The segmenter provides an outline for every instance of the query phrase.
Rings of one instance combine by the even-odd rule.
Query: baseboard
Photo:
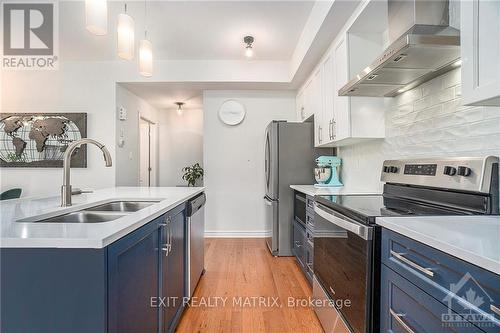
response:
[[[205,231],[205,238],[262,238],[269,237],[269,232],[263,231]]]

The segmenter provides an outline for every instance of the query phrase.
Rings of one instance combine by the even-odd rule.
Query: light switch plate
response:
[[[119,106],[118,114],[119,120],[123,121],[127,119],[127,112],[125,108],[121,106],[120,108]]]

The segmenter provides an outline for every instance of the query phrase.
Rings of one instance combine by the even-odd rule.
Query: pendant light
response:
[[[107,0],[85,0],[85,9],[86,29],[93,34],[98,35],[107,35],[107,17],[108,13],[107,8]]]
[[[118,15],[117,38],[118,56],[123,59],[130,60],[134,58],[134,47],[135,42],[134,33],[135,26],[134,20],[131,16],[127,14],[127,6],[125,3],[125,13]]]
[[[245,36],[243,40],[246,45],[245,48],[245,56],[249,59],[251,59],[254,55],[253,45],[254,41],[254,37],[252,36]]]
[[[175,104],[178,106],[177,111],[177,113],[179,116],[183,114],[182,106],[186,103],[180,102],[176,102]]]
[[[139,73],[143,76],[148,77],[152,77],[153,65],[153,55],[152,44],[150,40],[148,40],[147,31],[147,14],[146,1],[144,1],[145,9],[144,7],[145,17],[145,34],[144,39],[140,40],[139,53]]]

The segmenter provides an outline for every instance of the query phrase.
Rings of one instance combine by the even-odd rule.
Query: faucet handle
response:
[[[93,193],[93,190],[83,190],[79,188],[74,188],[76,189],[72,189],[71,194],[73,195],[77,195],[87,193]]]

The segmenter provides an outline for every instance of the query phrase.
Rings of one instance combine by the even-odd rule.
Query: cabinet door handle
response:
[[[168,247],[170,253],[172,249],[172,235],[171,224],[169,224],[168,229],[169,233],[168,231]]]
[[[415,333],[415,332],[412,328],[411,330],[410,326],[401,318],[405,316],[405,314],[400,314],[396,313],[392,308],[390,309],[389,310],[391,315],[404,329],[407,333]]]
[[[322,127],[320,125],[318,128],[318,142],[321,143],[322,141],[321,135],[322,131]]]
[[[490,304],[490,310],[494,312],[495,313],[500,316],[500,308],[496,307],[494,304]]]
[[[429,268],[425,268],[412,261],[405,257],[400,253],[398,253],[392,250],[390,250],[390,254],[394,257],[400,261],[425,274],[430,277],[434,277],[434,272]]]
[[[305,117],[305,111],[304,113],[305,109],[304,107],[301,107],[301,118],[304,119]]]

